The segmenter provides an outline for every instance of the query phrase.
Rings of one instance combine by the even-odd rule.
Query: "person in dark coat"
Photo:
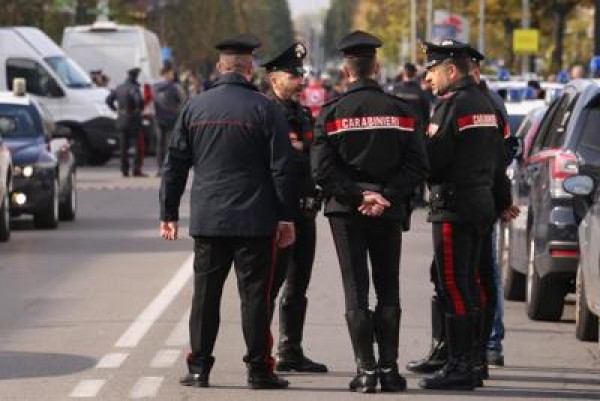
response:
[[[431,191],[429,221],[433,223],[433,243],[438,282],[445,314],[445,327],[449,353],[447,363],[431,377],[421,380],[420,386],[427,389],[454,389],[471,390],[481,385],[481,371],[477,369],[480,351],[481,291],[477,277],[483,239],[497,216],[497,199],[494,186],[505,177],[505,156],[501,124],[494,108],[470,75],[469,45],[445,39],[441,44],[425,43],[427,54],[427,78],[439,99],[428,126],[426,143],[431,169],[428,181]]]
[[[348,79],[348,89],[342,96],[326,105],[316,123],[312,156],[313,174],[318,185],[323,188],[326,200],[325,213],[329,220],[341,269],[345,298],[346,319],[357,365],[357,374],[349,384],[350,391],[373,393],[379,381],[383,392],[405,391],[406,381],[398,371],[397,363],[401,312],[399,294],[399,270],[401,250],[402,226],[406,217],[406,206],[416,185],[424,179],[427,167],[422,130],[418,119],[404,100],[385,93],[375,80],[379,68],[376,58],[376,49],[382,45],[379,39],[365,32],[355,31],[343,38],[337,46],[344,55],[344,72]],[[368,258],[371,262],[371,273],[377,298],[374,314],[369,309],[369,278]],[[375,360],[374,341],[379,347],[379,360]]]
[[[293,149],[292,166],[293,181],[294,221],[296,229],[296,243],[291,247],[279,249],[276,256],[277,264],[272,301],[273,305],[279,292],[285,281],[279,305],[279,336],[276,371],[319,372],[327,372],[327,367],[306,357],[301,344],[308,302],[306,295],[312,272],[316,245],[316,228],[315,219],[320,206],[316,186],[311,174],[310,159],[314,123],[310,109],[301,105],[297,99],[303,88],[304,73],[303,60],[307,52],[305,46],[299,42],[293,44],[282,52],[263,64],[268,76],[270,87],[266,95],[279,106],[287,118],[289,129],[289,138]]]
[[[160,192],[160,231],[163,238],[173,240],[178,237],[179,204],[187,182],[189,170],[194,169],[191,191],[190,234],[194,239],[194,290],[190,320],[190,335],[191,351],[187,359],[189,373],[180,380],[182,385],[204,387],[209,386],[209,375],[214,362],[213,351],[220,320],[219,312],[223,286],[233,262],[238,280],[242,313],[242,327],[247,348],[244,358],[248,371],[248,387],[256,389],[286,388],[289,383],[276,375],[271,364],[270,301],[274,269],[273,256],[275,245],[284,248],[294,243],[295,234],[290,193],[289,161],[291,150],[285,118],[277,106],[250,83],[253,72],[253,51],[261,44],[255,37],[245,34],[219,42],[216,47],[220,52],[217,68],[220,74],[211,89],[191,99],[184,107],[179,117],[167,152]]]
[[[413,109],[420,119],[422,126],[426,126],[431,112],[431,104],[427,96],[421,87],[420,81],[417,73],[417,69],[415,65],[411,63],[406,63],[404,66],[399,80],[393,84],[390,92],[406,101]]]
[[[116,123],[116,127],[120,134],[120,144],[121,172],[124,177],[128,177],[130,173],[130,164],[128,152],[131,142],[135,142],[135,148],[133,176],[140,177],[146,176],[141,170],[144,154],[138,138],[142,125],[142,114],[144,106],[144,101],[139,83],[137,80],[141,68],[135,67],[127,71],[128,75],[125,81],[114,90],[112,90],[106,99],[106,103],[112,110],[117,111],[118,115]]]

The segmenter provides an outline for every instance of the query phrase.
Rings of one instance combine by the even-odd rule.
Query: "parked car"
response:
[[[573,197],[562,188],[563,180],[578,173],[579,158],[592,166],[600,164],[600,147],[586,146],[597,133],[598,122],[594,110],[600,106],[600,86],[592,80],[577,80],[565,86],[562,94],[551,103],[540,124],[539,131],[533,140],[527,153],[513,175],[517,181],[518,191],[514,193],[522,212],[520,218],[509,226],[509,232],[502,237],[509,239],[508,252],[504,274],[506,287],[505,294],[510,299],[522,298],[521,275],[525,275],[525,297],[528,316],[535,320],[559,320],[562,314],[565,294],[574,291],[579,255],[577,224],[573,215]]]
[[[0,119],[0,242],[5,242],[9,240],[10,236],[10,192],[12,188],[12,177],[13,173],[12,160],[8,147],[4,143],[2,135],[3,127]]]
[[[0,90],[13,90],[12,85],[15,78],[25,78],[27,86],[27,93],[50,111],[56,122],[69,127],[72,131],[73,149],[79,164],[102,164],[109,160],[118,146],[118,135],[115,124],[117,115],[104,103],[108,93],[108,89],[95,87],[87,73],[41,30],[33,27],[2,27],[0,31]]]
[[[71,134],[68,128],[56,126],[49,111],[34,98],[24,94],[25,83],[22,85],[15,84],[17,94],[0,91],[0,126],[4,142],[10,151],[14,166],[13,184],[10,199],[10,215],[15,216],[22,214],[32,214],[34,218],[34,225],[39,228],[56,228],[59,220],[73,220],[76,216],[77,202],[75,160],[68,141],[64,136]],[[23,92],[19,92],[19,87],[23,87]]]
[[[501,233],[498,237],[500,241],[499,250],[499,257],[503,283],[504,297],[508,300],[525,300],[525,275],[513,268],[514,259],[520,255],[526,255],[527,211],[529,204],[529,195],[530,189],[526,174],[526,165],[530,155],[531,145],[538,131],[542,119],[547,109],[546,105],[530,111],[518,128],[515,134],[521,144],[521,151],[508,168],[507,173],[511,183],[512,203],[520,208],[521,214],[514,220],[507,223],[502,223],[500,227]]]
[[[597,184],[600,177],[600,171],[584,167],[580,169],[590,175],[578,175],[565,180],[564,185],[565,190],[575,196],[575,218],[580,223],[578,232],[579,236],[580,260],[576,282],[576,296],[575,333],[577,338],[583,341],[597,341],[599,332],[600,300],[600,240],[600,190]]]
[[[526,116],[534,109],[538,109],[545,106],[546,102],[543,100],[523,100],[515,102],[506,102],[505,104],[507,111],[509,119],[509,124],[511,131],[511,135],[514,136],[521,125]]]

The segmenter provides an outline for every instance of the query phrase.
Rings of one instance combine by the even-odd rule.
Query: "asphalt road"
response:
[[[416,400],[519,400],[523,399],[540,400],[600,399],[600,352],[596,343],[580,343],[574,338],[573,305],[568,306],[560,323],[529,322],[522,303],[506,303],[505,368],[493,370],[484,388],[471,392],[425,392],[417,387],[419,376],[407,373],[409,391],[399,395],[356,395],[345,390],[355,368],[343,315],[343,297],[339,271],[331,237],[326,220],[319,217],[317,258],[309,294],[309,307],[304,345],[308,356],[328,364],[331,372],[325,375],[305,374],[287,375],[292,387],[284,391],[252,391],[246,389],[238,295],[233,276],[228,281],[223,298],[221,327],[215,353],[216,361],[209,390],[178,386],[178,377],[185,372],[184,357],[187,351],[187,318],[191,293],[191,241],[187,236],[175,242],[162,241],[158,236],[158,178],[120,178],[116,162],[112,160],[109,166],[79,169],[79,214],[74,222],[60,224],[57,230],[34,230],[29,217],[13,220],[13,235],[9,243],[0,245],[0,401],[38,401],[71,400],[80,398],[115,401],[131,399],[184,400],[331,400],[377,398]],[[401,366],[424,353],[429,345],[429,298],[428,267],[431,255],[430,227],[425,221],[425,213],[419,210],[414,217],[412,232],[404,236],[401,275],[403,313],[400,356]],[[186,196],[182,209],[184,235],[187,229],[188,201]]]

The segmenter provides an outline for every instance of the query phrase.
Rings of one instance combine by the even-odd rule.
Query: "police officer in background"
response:
[[[481,371],[476,368],[479,362],[480,346],[481,299],[476,277],[481,254],[482,238],[497,217],[494,184],[501,181],[505,175],[504,162],[505,155],[499,118],[485,95],[478,87],[470,73],[469,45],[445,39],[440,45],[425,43],[427,55],[427,79],[439,99],[429,124],[426,145],[432,172],[428,180],[431,192],[429,221],[433,223],[433,237],[435,260],[440,289],[444,300],[446,334],[449,351],[448,362],[430,378],[422,379],[420,386],[427,389],[457,389],[470,390],[481,384]]]
[[[421,120],[422,126],[426,126],[431,112],[431,104],[425,93],[421,87],[417,69],[415,65],[411,63],[405,63],[401,72],[399,81],[394,83],[391,89],[391,93],[401,98],[410,104],[410,105]]]
[[[382,391],[404,391],[407,381],[399,374],[397,364],[400,326],[399,273],[402,223],[405,218],[406,205],[414,188],[425,176],[427,164],[420,127],[417,118],[403,100],[385,93],[375,80],[380,68],[376,59],[376,49],[381,46],[381,40],[363,31],[354,31],[340,41],[338,48],[344,55],[343,70],[350,84],[345,94],[326,105],[316,124],[312,155],[313,173],[318,185],[322,186],[326,199],[325,214],[329,219],[340,265],[345,297],[346,318],[357,365],[357,376],[349,383],[350,390],[368,393],[375,392],[378,380]],[[368,258],[371,262],[371,273],[377,298],[374,314],[369,309],[369,279]],[[379,362],[374,357],[374,341],[379,347]]]
[[[502,288],[499,275],[496,253],[493,225],[485,232],[481,250],[476,279],[480,293],[479,306],[481,312],[480,331],[477,336],[481,350],[481,354],[475,365],[481,368],[482,378],[487,378],[487,363],[498,365],[501,361],[501,341],[504,329],[502,323]],[[435,258],[430,268],[431,280],[434,285],[435,293],[432,299],[431,319],[432,329],[432,339],[430,352],[423,359],[409,362],[406,366],[408,370],[419,373],[431,373],[442,368],[448,362],[448,347],[446,339],[444,296],[438,277]],[[499,132],[505,139],[506,167],[514,157],[514,151],[511,147],[510,132],[508,122],[508,116],[502,100],[494,91],[490,91],[480,75],[480,62],[485,59],[482,54],[470,46],[466,49],[470,63],[470,73],[478,87],[488,99],[489,104],[495,111],[498,120]],[[506,221],[518,216],[518,208],[511,206],[510,185],[505,175],[501,182],[494,182],[493,189],[497,216]],[[449,40],[446,42],[461,46],[459,42]],[[490,350],[486,356],[486,347]]]
[[[191,351],[187,359],[189,372],[180,382],[187,386],[208,387],[209,375],[214,362],[213,351],[220,320],[220,303],[224,282],[234,262],[241,302],[243,331],[248,351],[244,358],[248,369],[248,387],[256,389],[286,388],[289,383],[274,374],[271,366],[270,295],[274,266],[272,255],[274,246],[287,247],[295,240],[289,192],[288,164],[291,151],[285,119],[274,103],[261,94],[250,82],[253,74],[253,52],[261,43],[252,35],[241,35],[216,44],[220,54],[217,66],[220,75],[211,89],[191,99],[184,107],[176,124],[165,161],[160,193],[161,218],[160,229],[162,238],[173,240],[178,237],[179,203],[185,188],[190,167],[195,170],[191,191],[190,233],[194,239],[194,291],[190,320]]]
[[[142,127],[142,114],[144,106],[144,101],[141,90],[140,85],[137,80],[141,68],[135,67],[128,70],[126,80],[114,90],[112,90],[106,99],[106,103],[113,111],[117,111],[118,115],[116,123],[116,127],[120,134],[121,172],[124,177],[128,177],[130,165],[128,151],[131,142],[135,142],[135,150],[133,176],[140,177],[146,176],[141,169],[144,156],[138,136]]]
[[[270,86],[267,96],[275,101],[285,115],[289,125],[289,137],[293,150],[291,166],[293,199],[295,204],[294,213],[294,220],[296,231],[296,240],[293,246],[278,250],[276,257],[277,262],[272,299],[273,306],[280,288],[285,283],[279,306],[279,338],[276,371],[317,372],[327,372],[327,367],[323,364],[315,362],[305,356],[301,345],[307,306],[306,294],[311,276],[315,254],[316,236],[315,220],[320,204],[310,168],[310,148],[312,144],[313,128],[313,121],[310,109],[301,105],[298,101],[298,97],[303,87],[304,76],[303,61],[306,55],[306,47],[301,43],[295,43],[281,53],[263,64],[268,76]]]

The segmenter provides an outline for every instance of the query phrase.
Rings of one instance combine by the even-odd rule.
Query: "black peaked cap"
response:
[[[268,73],[278,71],[284,71],[289,72],[295,75],[304,75],[303,61],[307,54],[307,50],[305,45],[299,42],[296,42],[278,54],[270,60],[263,63],[262,65]]]
[[[371,56],[376,53],[376,49],[382,46],[381,40],[374,36],[366,32],[359,30],[355,30],[341,39],[336,48],[343,53],[345,57],[352,57]]]
[[[215,48],[220,52],[226,54],[252,54],[256,48],[260,47],[261,43],[258,38],[251,34],[242,34],[234,37],[229,38],[222,40],[215,45]]]
[[[467,44],[451,39],[444,39],[438,44],[427,42],[423,42],[423,47],[426,54],[426,60],[425,67],[428,69],[449,59],[465,58],[471,57],[472,51],[476,51]],[[478,54],[482,53],[477,52]]]

